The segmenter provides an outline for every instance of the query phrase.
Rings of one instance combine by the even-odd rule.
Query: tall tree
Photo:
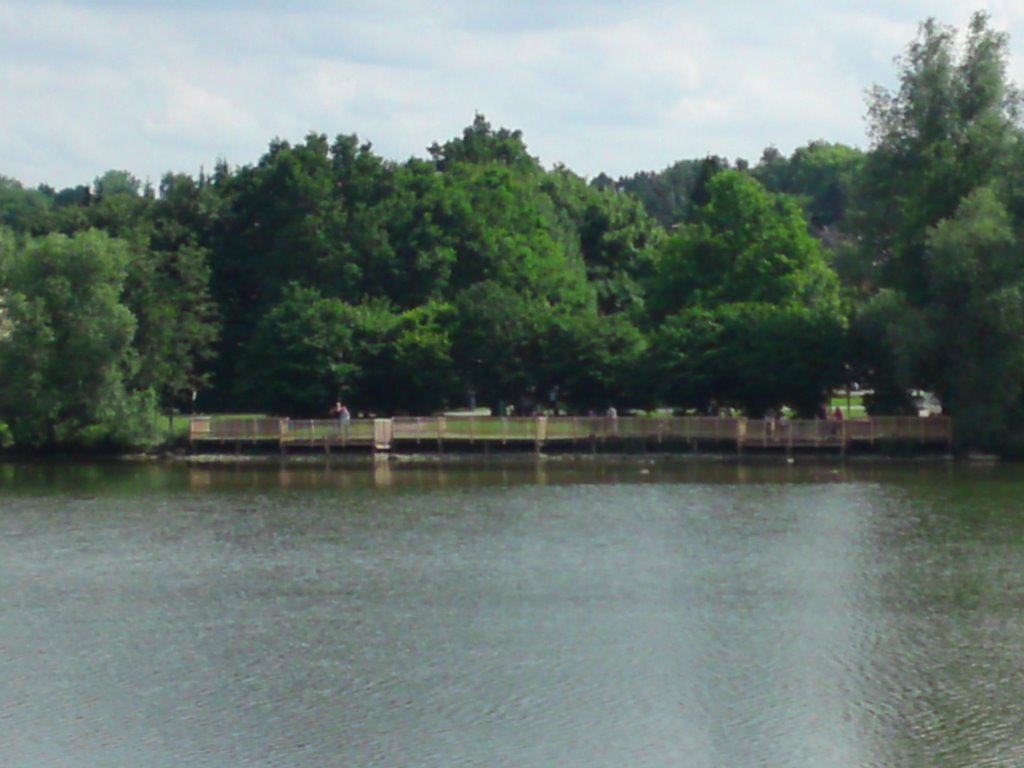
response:
[[[461,404],[459,383],[452,354],[452,330],[455,320],[454,308],[450,305],[433,302],[404,312],[398,319],[391,351],[393,363],[390,373],[393,396],[389,405],[392,410],[415,414],[428,414],[448,404]]]
[[[712,307],[733,302],[759,302],[782,305],[796,305],[834,310],[838,309],[838,286],[835,275],[825,261],[819,245],[808,233],[807,224],[798,208],[789,199],[767,193],[757,181],[738,171],[724,171],[707,182],[708,202],[695,211],[693,222],[679,229],[664,245],[649,290],[648,304],[656,320],[691,306]]]
[[[333,180],[327,138],[313,134],[301,145],[294,147],[283,141],[274,141],[256,166],[242,168],[233,173],[224,168],[215,175],[214,187],[223,203],[211,237],[211,289],[221,311],[222,321],[213,399],[227,402],[233,396],[234,380],[241,356],[260,321],[278,304],[290,283],[321,289],[323,271],[334,267],[335,240],[322,223],[330,211]]]
[[[210,270],[207,250],[186,243],[171,251],[139,250],[129,264],[125,288],[124,302],[130,308],[138,324],[132,345],[139,361],[131,382],[135,388],[154,390],[162,407],[168,410],[185,405],[198,390],[205,390],[209,383],[207,365],[212,359],[219,330],[218,314],[209,289]]]
[[[742,408],[748,415],[759,416],[770,408],[791,407],[805,419],[817,415],[831,388],[842,382],[846,349],[844,320],[836,313],[799,306],[782,306],[763,303],[730,303],[711,308],[696,307],[673,316],[654,332],[649,359],[650,380],[656,382],[661,396],[673,405],[703,410],[711,401]]]
[[[964,200],[955,216],[936,225],[928,234],[925,256],[930,303],[922,307],[909,305],[900,325],[919,329],[911,342],[897,347],[912,372],[937,392],[945,408],[958,416],[958,438],[963,444],[991,448],[1007,444],[1024,421],[1024,302],[1024,262],[1006,210],[990,188],[979,188]]]
[[[587,279],[595,291],[599,310],[606,314],[642,309],[644,300],[643,282],[651,276],[654,254],[662,238],[662,230],[634,196],[617,191],[614,187],[601,188],[587,184],[579,177],[561,166],[546,175],[542,188],[555,204],[567,252],[581,254],[586,270]]]
[[[455,302],[457,316],[452,335],[452,354],[465,403],[473,398],[479,403],[495,406],[501,402],[514,404],[537,396],[543,385],[539,378],[545,332],[550,322],[551,306],[536,297],[525,295],[495,281],[482,281],[467,288],[458,295]]]
[[[285,288],[282,298],[259,322],[239,361],[239,376],[236,391],[239,400],[249,406],[280,415],[313,416],[326,417],[332,404],[348,394],[359,368],[352,358],[351,308],[339,300],[323,298],[316,290],[294,284]]]
[[[495,131],[485,117],[477,113],[471,125],[465,128],[461,137],[452,139],[442,145],[435,143],[429,148],[430,154],[439,168],[443,170],[453,163],[493,163],[523,169],[539,169],[539,162],[528,153],[521,131],[502,128]]]
[[[582,412],[594,410],[603,413],[610,405],[628,403],[637,407],[653,403],[656,395],[649,379],[642,380],[641,367],[646,341],[642,333],[624,313],[600,314],[594,311],[551,317],[544,330],[539,385],[540,393],[548,393],[548,402],[554,393],[556,402],[566,404]]]
[[[922,279],[929,228],[954,215],[962,202],[974,190],[984,186],[999,187],[1003,178],[1017,175],[1012,163],[1019,162],[1021,94],[1007,79],[1008,36],[990,28],[988,15],[980,11],[972,17],[962,46],[954,29],[930,19],[921,25],[918,35],[899,62],[900,87],[895,91],[876,86],[870,96],[868,118],[872,146],[865,165],[858,215],[865,257],[877,266],[879,284],[902,289],[915,303],[927,302],[929,282]]]
[[[860,214],[865,260],[877,265],[877,283],[890,291],[868,306],[866,327],[876,334],[864,348],[876,351],[872,367],[882,371],[880,381],[939,391],[945,409],[958,419],[963,445],[994,448],[1008,445],[1010,424],[1020,420],[1024,370],[1021,366],[1021,268],[1010,210],[1017,210],[1024,169],[1021,138],[1022,95],[1007,79],[1008,37],[990,28],[987,14],[973,15],[961,45],[955,30],[930,20],[924,23],[901,61],[899,90],[875,89],[869,111],[873,144],[866,163]]]
[[[18,444],[28,446],[81,445],[102,442],[127,445],[152,435],[154,402],[149,392],[131,390],[126,386],[136,362],[131,344],[137,323],[121,298],[132,253],[128,245],[94,230],[71,238],[55,234],[17,246],[8,237],[0,248],[0,293],[7,330],[0,338],[0,421],[7,421]]]
[[[701,408],[713,399],[738,406],[755,415],[784,403],[805,414],[814,414],[830,387],[841,380],[844,324],[840,306],[837,279],[825,260],[819,243],[809,234],[806,220],[794,202],[785,196],[769,194],[753,177],[738,171],[724,171],[707,180],[705,204],[695,210],[691,223],[682,227],[663,245],[647,301],[654,327],[647,368],[650,380],[659,382],[662,396],[673,405]]]

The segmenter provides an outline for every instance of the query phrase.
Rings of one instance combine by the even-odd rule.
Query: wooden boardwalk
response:
[[[815,451],[841,452],[897,445],[928,450],[952,447],[952,420],[948,417],[881,417],[836,421],[814,420],[787,420],[775,421],[740,418],[695,417],[531,417],[509,418],[470,416],[443,416],[351,420],[304,420],[281,418],[192,417],[190,427],[190,442],[196,450],[213,447],[266,448],[335,451],[348,450],[391,451],[523,449],[592,451],[636,447],[646,450]]]

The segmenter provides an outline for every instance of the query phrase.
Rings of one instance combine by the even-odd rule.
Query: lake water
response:
[[[1018,468],[943,464],[743,466],[675,461],[522,461],[504,464],[211,467],[0,465],[0,764],[14,766],[207,766],[568,767],[805,766],[809,768],[1019,766],[1024,764],[1024,474]]]

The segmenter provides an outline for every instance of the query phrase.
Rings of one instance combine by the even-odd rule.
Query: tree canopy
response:
[[[1020,259],[1017,243],[1022,220],[1010,212],[1018,207],[1021,172],[1021,95],[1007,78],[1008,37],[992,29],[987,14],[975,13],[961,42],[956,30],[928,19],[900,62],[900,87],[895,91],[877,88],[872,93],[869,112],[872,147],[866,158],[854,225],[861,239],[861,259],[871,267],[862,271],[886,297],[870,302],[885,311],[868,308],[858,333],[872,353],[866,364],[876,373],[881,391],[931,389],[939,393],[948,412],[961,417],[958,435],[964,444],[991,448],[1006,445],[1021,408]]]
[[[131,258],[127,245],[95,230],[69,238],[57,233],[19,245],[9,234],[0,239],[0,292],[5,329],[0,339],[0,409],[17,443],[32,446],[81,445],[146,439],[153,401],[145,391],[133,391],[128,385],[138,362],[131,345],[137,322],[121,298]]]
[[[753,178],[737,171],[722,171],[708,182],[708,202],[695,210],[691,220],[667,240],[660,254],[649,289],[649,302],[655,318],[673,314],[676,309],[695,305],[709,308],[734,302],[763,302],[768,304],[836,307],[838,299],[838,281],[826,262],[818,242],[810,236],[806,221],[795,204],[786,197],[770,194]]]

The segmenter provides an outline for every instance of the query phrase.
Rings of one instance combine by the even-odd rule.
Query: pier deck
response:
[[[927,449],[952,447],[952,420],[947,417],[883,417],[837,420],[788,420],[776,421],[729,417],[530,417],[442,416],[357,419],[351,421],[266,418],[192,417],[190,425],[190,442],[195,449],[231,446],[240,451],[244,447],[276,447],[283,452],[295,449],[397,451],[521,448],[561,450],[606,450],[633,445],[653,450],[698,449],[744,451],[826,451],[837,452],[897,444]]]

